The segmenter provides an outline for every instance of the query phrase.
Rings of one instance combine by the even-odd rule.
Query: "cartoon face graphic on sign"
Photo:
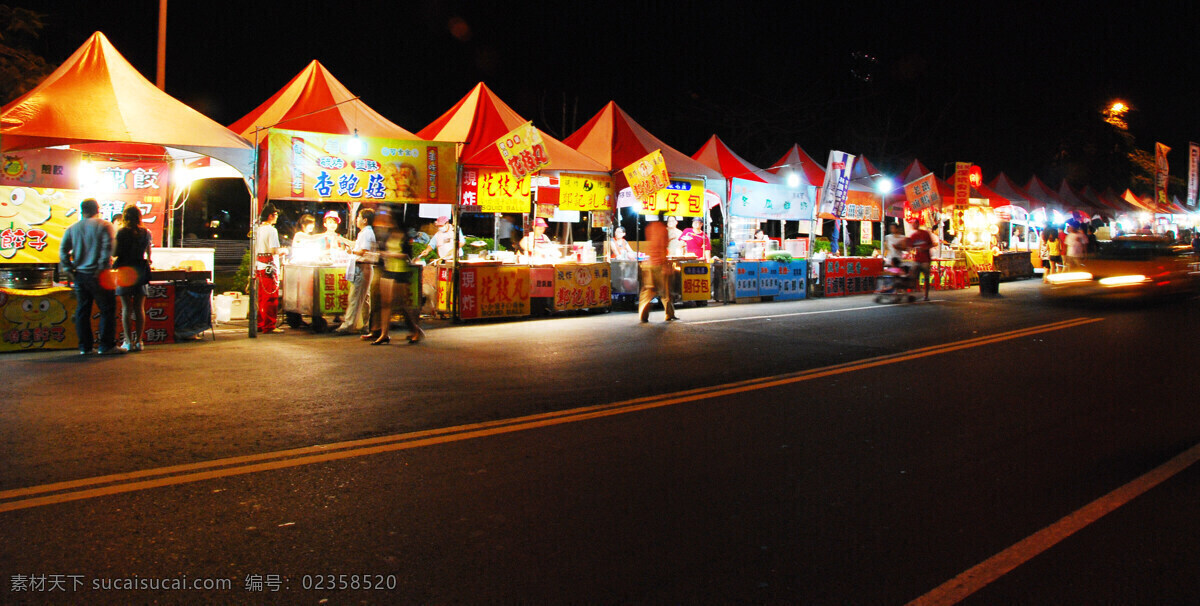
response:
[[[62,193],[43,194],[32,188],[18,187],[12,188],[0,187],[0,230],[9,229],[26,230],[30,227],[39,226],[49,222],[52,216],[52,204],[62,197]],[[0,257],[11,260],[16,254],[18,249],[10,246],[0,246]]]
[[[23,336],[19,339],[23,348],[42,347],[49,339],[54,339],[56,334],[61,334],[61,329],[53,330],[67,319],[67,312],[62,302],[52,297],[0,297],[0,303],[3,307],[3,317],[11,323],[13,330],[28,334],[27,338]]]

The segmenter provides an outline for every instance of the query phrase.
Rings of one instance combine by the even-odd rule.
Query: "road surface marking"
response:
[[[863,306],[859,307],[799,312],[780,314],[753,316],[748,316],[732,318],[697,321],[688,321],[687,325],[697,325],[719,323],[753,320],[769,319],[798,316],[839,313],[865,310],[886,309],[891,306],[879,304],[881,305]],[[934,299],[926,303],[943,302],[946,300]]]
[[[1103,318],[1078,318],[1069,320],[927,347],[814,369],[592,406],[506,419],[257,454],[68,481],[10,490],[0,491],[0,513],[9,511],[160,487],[313,464],[504,434],[651,409],[775,387],[893,364],[1048,332],[1100,322]]]
[[[1149,490],[1186,469],[1200,459],[1200,443],[1151,471],[1111,492],[964,572],[924,595],[910,602],[908,606],[947,606],[958,603],[980,589]]]

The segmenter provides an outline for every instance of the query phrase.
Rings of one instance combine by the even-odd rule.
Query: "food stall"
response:
[[[348,226],[360,207],[437,201],[454,192],[454,147],[452,143],[300,131],[273,128],[265,130],[267,198],[279,202],[308,203],[343,203],[347,205],[344,224]],[[313,331],[324,331],[328,325],[326,318],[339,316],[345,309],[349,292],[345,272],[349,259],[348,251],[337,243],[341,234],[317,234],[318,237],[292,243],[281,264],[280,294],[281,308],[293,326],[299,325],[297,316],[311,316]],[[332,245],[323,245],[325,239],[335,240]]]
[[[839,151],[831,151],[825,175],[825,182],[821,190],[821,199],[815,215],[821,219],[832,219],[835,223],[835,236],[831,245],[837,248],[839,226],[846,226],[848,221],[860,221],[864,225],[883,220],[883,196],[860,186],[852,186],[850,176],[856,157]],[[832,250],[822,258],[813,258],[816,269],[812,272],[817,278],[818,286],[814,288],[815,294],[828,297],[871,293],[875,290],[877,278],[883,273],[883,259],[879,257],[862,257],[837,254],[836,250]]]
[[[785,249],[781,249],[778,239],[756,240],[753,235],[767,220],[796,221],[800,224],[800,233],[811,233],[815,223],[812,219],[814,206],[807,186],[791,187],[778,183],[732,178],[730,182],[730,196],[725,233],[725,269],[732,292],[725,293],[728,301],[781,300],[799,300],[807,296],[807,239],[784,241]]]

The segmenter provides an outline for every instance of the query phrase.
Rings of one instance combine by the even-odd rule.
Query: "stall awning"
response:
[[[736,178],[763,183],[784,183],[783,179],[768,171],[757,167],[742,158],[731,150],[715,133],[692,157],[694,159],[719,172],[727,179]]]
[[[802,171],[806,182],[811,185],[819,187],[824,183],[825,173],[825,164],[815,160],[801,148],[798,144],[794,144],[782,158],[773,164],[769,171],[775,174],[783,174],[789,169]]]
[[[250,143],[233,132],[157,88],[128,63],[101,32],[97,32],[37,87],[0,109],[0,146],[4,151],[98,142],[142,143],[181,149],[217,158],[247,176],[252,174],[253,151]]]

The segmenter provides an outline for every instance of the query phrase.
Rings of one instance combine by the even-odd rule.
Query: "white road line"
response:
[[[948,606],[956,604],[1021,565],[1165,481],[1185,470],[1200,459],[1199,443],[1156,468],[1092,502],[1058,521],[962,573],[926,594],[910,602],[909,606]]]
[[[810,315],[839,313],[856,311],[880,309],[886,309],[893,306],[889,305],[879,304],[877,305],[829,310],[822,310],[769,315],[755,316],[699,321],[688,321],[687,325],[696,325],[754,320],[769,319],[787,317]],[[946,300],[931,299],[928,303],[941,302]]]

